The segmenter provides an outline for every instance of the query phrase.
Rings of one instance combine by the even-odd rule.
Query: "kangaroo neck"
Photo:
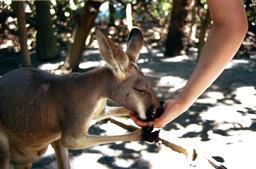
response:
[[[73,91],[77,98],[78,97],[80,96],[81,100],[83,97],[89,99],[87,98],[93,99],[106,98],[110,98],[111,96],[112,91],[115,86],[115,83],[116,79],[111,69],[107,67],[101,67],[103,68],[98,68],[94,70],[88,72],[76,74],[72,77],[74,82],[72,85]]]

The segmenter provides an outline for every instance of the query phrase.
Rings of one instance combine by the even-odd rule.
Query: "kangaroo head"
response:
[[[117,45],[100,31],[98,29],[96,32],[96,37],[99,44],[100,51],[102,56],[110,67],[111,68],[115,78],[115,82],[110,82],[112,87],[110,99],[123,106],[135,113],[138,118],[145,121],[149,121],[155,118],[156,110],[159,106],[159,102],[154,94],[150,80],[143,74],[139,68],[136,63],[138,59],[140,51],[143,45],[143,37],[142,33],[139,28],[133,28],[130,33],[128,40],[127,48],[126,53]]]

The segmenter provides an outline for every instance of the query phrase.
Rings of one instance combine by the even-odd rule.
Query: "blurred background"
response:
[[[65,69],[78,70],[82,55],[88,48],[95,48],[94,37],[95,27],[102,29],[116,42],[124,43],[132,26],[138,26],[143,30],[145,38],[145,45],[149,50],[160,49],[164,57],[172,57],[182,54],[194,54],[198,56],[206,38],[211,22],[209,11],[206,4],[206,0],[189,0],[185,1],[173,0],[155,0],[149,1],[145,0],[141,1],[133,0],[115,0],[103,1],[99,0],[91,1],[74,0],[34,1],[26,1],[22,2],[7,0],[3,0],[0,4],[0,46],[1,74],[11,69],[22,66],[32,66],[39,63],[64,57],[64,65]],[[255,41],[256,23],[256,9],[254,0],[245,0],[244,2],[248,17],[249,25],[249,30],[245,40],[239,51],[238,55],[244,57],[250,58],[255,56],[256,45]]]
[[[98,45],[95,39],[95,29],[98,28],[102,30],[114,41],[119,44],[125,49],[129,31],[134,26],[140,27],[144,34],[145,43],[138,63],[144,73],[151,79],[158,98],[164,100],[172,98],[184,85],[192,72],[208,34],[211,23],[210,14],[205,0],[189,0],[183,1],[175,0],[84,0],[20,1],[2,0],[0,4],[0,76],[9,71],[19,67],[28,66],[36,67],[57,74],[63,74],[75,71],[88,71],[103,64],[98,49]],[[216,81],[196,102],[189,110],[163,129],[163,136],[172,140],[178,139],[179,143],[192,145],[197,147],[207,154],[214,156],[228,168],[244,168],[244,164],[256,168],[256,163],[247,151],[255,152],[256,130],[256,50],[256,0],[244,0],[244,6],[248,15],[249,30],[243,43],[232,62],[227,67],[223,73]],[[86,150],[71,152],[73,169],[84,168],[83,160],[90,161],[91,167],[98,168],[159,168],[159,157],[163,160],[160,168],[170,168],[162,166],[170,166],[170,158],[172,158],[172,164],[182,169],[185,159],[175,152],[169,152],[161,146],[144,143],[116,143],[109,145],[105,145]],[[49,152],[43,160],[35,164],[32,168],[54,168],[54,156]],[[91,129],[91,133],[107,134],[109,129],[113,130],[113,126],[104,123],[102,128],[97,124]]]

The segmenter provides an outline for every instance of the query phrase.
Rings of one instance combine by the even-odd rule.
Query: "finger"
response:
[[[155,118],[153,122],[154,128],[160,128],[164,127],[164,126],[160,118],[156,118],[156,120]]]
[[[148,123],[137,120],[136,122],[135,120],[135,124],[141,127],[145,127],[150,125]]]
[[[130,117],[134,122],[135,124],[141,127],[144,127],[149,125],[149,123],[148,122],[144,122],[140,120],[139,121],[133,113],[130,113]]]
[[[141,121],[136,118],[131,119],[135,122],[135,124],[141,127],[145,127],[149,125],[147,124],[149,123]]]
[[[134,113],[133,112],[129,112],[130,117],[135,117]]]
[[[129,113],[131,119],[134,121],[138,120],[134,114],[135,113],[130,112],[132,113]]]

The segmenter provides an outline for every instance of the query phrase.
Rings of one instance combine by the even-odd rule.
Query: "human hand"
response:
[[[181,105],[179,100],[177,99],[172,99],[172,100],[165,101],[167,102],[162,106],[164,107],[164,111],[162,115],[158,118],[154,119],[153,122],[154,128],[162,128],[177,117],[181,114],[187,109]]]
[[[152,126],[153,124],[154,128],[163,128],[165,125],[173,120],[185,111],[187,110],[188,106],[182,105],[179,100],[180,99],[172,99],[174,100],[169,100],[162,106],[164,106],[164,110],[163,114],[159,117],[153,120],[154,121],[146,122],[142,121],[136,118],[136,116],[132,113],[130,113],[130,117],[135,123],[137,125],[141,127]]]

